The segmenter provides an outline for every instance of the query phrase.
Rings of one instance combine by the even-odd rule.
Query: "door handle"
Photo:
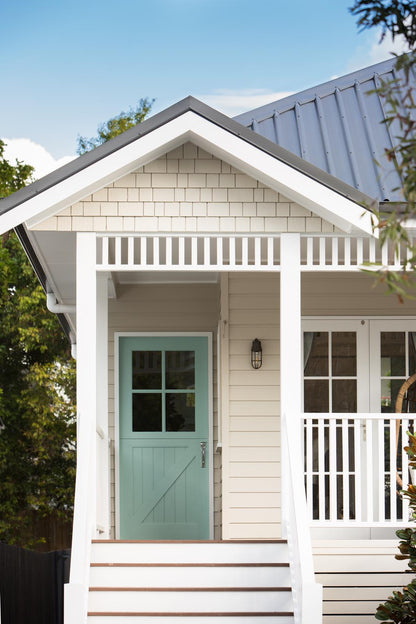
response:
[[[206,464],[206,449],[207,443],[205,442],[200,442],[201,452],[201,467],[204,468],[205,468]]]

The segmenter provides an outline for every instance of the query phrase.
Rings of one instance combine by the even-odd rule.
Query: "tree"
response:
[[[89,139],[85,137],[79,136],[77,152],[81,155],[94,149],[100,145],[117,136],[139,123],[143,122],[151,110],[154,101],[147,98],[142,98],[134,109],[132,107],[126,112],[122,112],[118,115],[99,125],[97,129],[97,136]]]
[[[0,248],[0,415],[4,428],[0,432],[0,540],[27,546],[33,546],[47,536],[32,536],[31,529],[35,512],[38,517],[71,519],[74,488],[75,462],[74,366],[70,356],[67,340],[55,316],[47,312],[44,293],[15,234],[10,232],[2,237]],[[0,140],[0,197],[4,197],[19,189],[32,179],[33,168],[18,161],[13,165],[4,158],[4,143]]]
[[[39,517],[72,520],[75,474],[75,367],[70,355],[68,342],[55,316],[47,312],[44,293],[15,234],[10,232],[3,236],[0,246],[0,517],[0,541],[32,547],[45,536],[31,534],[34,512]],[[138,105],[100,125],[95,138],[78,137],[78,154],[87,152],[144,120],[154,102],[145,97]],[[18,161],[13,165],[4,158],[4,142],[0,141],[0,198],[6,197],[32,180],[33,168]]]
[[[402,183],[401,187],[403,202],[397,205],[392,205],[389,212],[377,214],[378,220],[377,225],[381,243],[391,240],[396,250],[404,243],[410,252],[402,265],[403,272],[386,271],[383,267],[378,269],[378,279],[385,283],[390,291],[396,293],[401,301],[408,293],[409,286],[414,284],[411,280],[412,274],[416,269],[416,246],[411,240],[406,226],[411,218],[416,216],[416,97],[415,90],[410,79],[416,68],[416,0],[356,0],[350,10],[358,19],[358,25],[364,29],[381,26],[382,31],[381,40],[390,32],[393,40],[399,36],[405,39],[409,49],[408,53],[396,59],[397,78],[388,82],[384,81],[377,91],[386,102],[388,113],[385,122],[390,128],[395,121],[400,130],[395,139],[395,145],[386,151],[387,158],[393,163]]]

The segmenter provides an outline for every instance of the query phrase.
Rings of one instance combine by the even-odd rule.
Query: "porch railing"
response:
[[[244,235],[182,234],[109,234],[97,234],[97,271],[135,271],[140,270],[153,271],[157,270],[172,271],[184,270],[203,271],[280,271],[280,235],[259,234]],[[403,261],[409,253],[404,243],[397,250],[390,241],[381,246],[378,240],[371,237],[332,234],[301,234],[301,271],[359,271],[364,263],[376,263],[387,268],[399,270]]]
[[[304,475],[309,518],[314,525],[389,526],[406,525],[409,521],[408,501],[401,497],[400,490],[405,489],[413,475],[409,473],[408,458],[403,448],[407,442],[406,432],[414,428],[416,417],[410,414],[395,414],[309,413],[303,415]]]
[[[299,428],[293,418],[289,418],[283,413],[282,418],[282,434],[283,442],[282,447],[287,450],[282,457],[286,479],[284,495],[284,514],[290,557],[291,574],[295,624],[322,624],[322,586],[315,581],[311,539],[307,521],[305,494],[302,487],[302,477],[301,458],[299,440]]]

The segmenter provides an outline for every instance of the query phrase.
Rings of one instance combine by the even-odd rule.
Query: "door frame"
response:
[[[120,435],[119,372],[120,367],[119,352],[119,339],[125,337],[146,337],[150,338],[169,337],[206,337],[208,350],[208,433],[209,455],[209,473],[208,477],[209,493],[209,539],[212,540],[214,536],[214,460],[213,437],[213,351],[212,346],[213,336],[213,332],[114,332],[114,428],[115,426],[114,439],[115,487],[115,531],[116,539],[120,539]]]

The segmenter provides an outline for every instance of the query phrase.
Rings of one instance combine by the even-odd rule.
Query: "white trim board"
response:
[[[362,232],[373,235],[372,216],[368,210],[298,170],[192,111],[188,111],[96,162],[24,202],[0,217],[0,234],[24,222],[31,227],[105,186],[188,141],[192,142],[258,180],[272,189],[281,193],[347,233]]]
[[[209,468],[209,540],[214,539],[214,460],[213,437],[214,420],[213,415],[213,348],[212,346],[213,336],[212,332],[114,332],[114,449],[115,481],[115,531],[116,539],[120,539],[120,481],[119,458],[119,371],[119,338],[124,337],[206,337],[208,340],[208,399],[209,455],[210,459]]]

